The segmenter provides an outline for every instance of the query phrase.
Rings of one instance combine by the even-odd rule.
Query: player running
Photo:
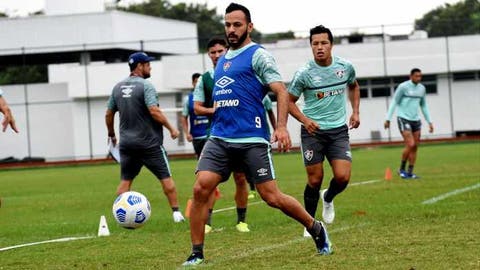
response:
[[[356,128],[360,125],[359,114],[359,107],[360,99],[359,86],[356,80],[354,67],[345,59],[332,55],[333,39],[331,31],[322,25],[310,29],[310,42],[313,58],[297,71],[289,87],[290,100],[289,111],[296,119],[302,123],[301,132],[301,147],[307,175],[307,182],[304,192],[304,199],[305,207],[309,214],[315,217],[318,202],[321,196],[323,204],[322,218],[327,223],[332,223],[335,216],[333,199],[347,187],[350,179],[352,157],[349,142],[349,129]],[[320,192],[324,174],[323,163],[326,156],[334,173],[328,188]],[[347,127],[346,120],[347,93],[352,107],[352,113]],[[305,104],[302,113],[295,103],[303,93]],[[309,236],[306,229],[303,236]]]

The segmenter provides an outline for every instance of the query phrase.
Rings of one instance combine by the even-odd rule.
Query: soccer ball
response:
[[[112,212],[115,219],[119,225],[125,228],[132,229],[138,228],[142,226],[146,223],[149,218],[151,214],[151,209],[150,204],[146,197],[142,194],[138,192],[133,191],[129,191],[119,195],[113,203]]]

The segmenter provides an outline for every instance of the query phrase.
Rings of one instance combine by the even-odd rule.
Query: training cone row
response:
[[[106,219],[104,215],[103,214],[100,218],[100,221],[98,231],[98,236],[109,236],[110,234],[108,227],[108,225],[106,221]]]
[[[390,181],[392,178],[392,172],[390,168],[391,167],[387,167],[385,170],[384,180]]]

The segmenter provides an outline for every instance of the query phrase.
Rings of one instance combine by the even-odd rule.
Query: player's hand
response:
[[[9,124],[11,126],[12,130],[13,130],[17,133],[18,133],[18,129],[17,129],[15,121],[12,115],[9,115],[8,112],[5,116],[4,114],[4,118],[2,122],[2,131],[5,132]]]
[[[433,133],[434,129],[434,127],[432,123],[430,123],[429,126],[429,133]]]
[[[311,119],[310,118],[306,118],[306,119],[303,123],[304,126],[309,134],[312,134],[320,128],[319,124]]]
[[[288,151],[291,147],[291,141],[290,136],[286,128],[287,127],[277,127],[277,129],[273,132],[271,142],[272,143],[278,142],[278,148],[280,152],[284,152]]]
[[[384,123],[384,129],[389,129],[390,127],[390,121],[388,120],[387,119]]]
[[[174,139],[178,138],[179,134],[180,134],[178,130],[176,128],[172,128],[172,130],[170,130],[170,134],[172,139]]]
[[[191,134],[187,134],[186,138],[188,142],[192,142],[193,140],[193,136]]]
[[[117,139],[115,135],[112,136],[109,136],[107,142],[108,143],[110,143],[111,142],[114,147],[117,143]]]
[[[349,129],[358,128],[360,124],[359,114],[357,113],[353,113],[350,118],[349,123]]]

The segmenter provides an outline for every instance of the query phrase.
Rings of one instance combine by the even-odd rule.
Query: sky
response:
[[[460,0],[328,0],[296,0],[292,1],[282,0],[234,0],[234,2],[242,4],[249,8],[255,28],[263,33],[270,33],[292,31],[296,33],[306,33],[311,28],[317,25],[322,24],[332,29],[336,29],[335,34],[342,31],[355,32],[377,32],[382,24],[386,33],[398,34],[412,31],[414,20],[420,18],[429,11],[446,3],[456,3]],[[0,0],[0,11],[21,16],[30,13],[43,9],[45,5],[45,0]],[[209,8],[217,7],[217,13],[223,14],[226,7],[232,1],[228,0],[170,0],[170,3],[175,4],[181,2],[207,4]],[[142,0],[121,0],[121,4],[125,4],[142,2]]]

